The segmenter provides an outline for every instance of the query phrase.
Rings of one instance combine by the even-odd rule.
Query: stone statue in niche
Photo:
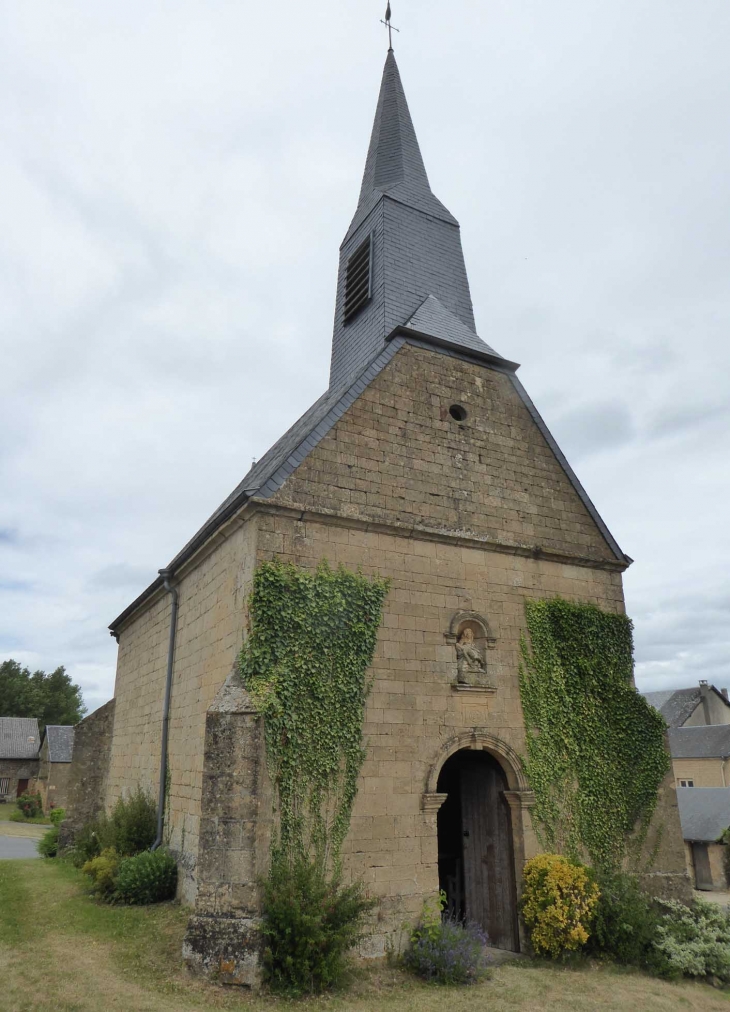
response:
[[[457,660],[457,682],[461,684],[486,683],[486,663],[480,649],[475,641],[473,628],[467,626],[461,630],[455,644]]]
[[[456,677],[452,683],[453,689],[478,690],[488,692],[496,692],[496,687],[488,677],[487,668],[487,650],[495,648],[497,642],[486,619],[477,612],[464,610],[455,613],[451,618],[448,631],[443,634],[446,642],[455,649]]]

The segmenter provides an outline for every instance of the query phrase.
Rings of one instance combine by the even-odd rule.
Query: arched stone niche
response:
[[[487,660],[487,651],[495,647],[496,641],[485,618],[478,613],[471,611],[459,611],[452,617],[448,632],[444,634],[447,643],[453,644],[455,655],[456,676],[454,686],[473,687],[495,690],[489,678]]]

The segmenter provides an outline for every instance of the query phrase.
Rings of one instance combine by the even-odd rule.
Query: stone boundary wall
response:
[[[75,835],[83,825],[96,817],[104,810],[111,752],[115,710],[115,698],[111,700],[82,720],[75,728],[74,753],[67,784],[67,816],[61,827],[59,842],[61,847],[71,846]]]

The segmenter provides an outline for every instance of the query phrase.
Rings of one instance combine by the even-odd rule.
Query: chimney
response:
[[[711,725],[712,723],[710,708],[710,699],[709,701],[710,689],[707,680],[700,680],[699,685],[703,708],[703,712],[705,725]]]
[[[730,702],[730,700],[728,696],[728,689],[726,688],[721,688],[720,691],[722,695],[726,702]]]

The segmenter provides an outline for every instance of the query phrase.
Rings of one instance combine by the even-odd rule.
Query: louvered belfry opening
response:
[[[369,234],[347,261],[345,287],[344,321],[346,322],[358,313],[371,297],[371,283],[372,245],[371,238]]]

